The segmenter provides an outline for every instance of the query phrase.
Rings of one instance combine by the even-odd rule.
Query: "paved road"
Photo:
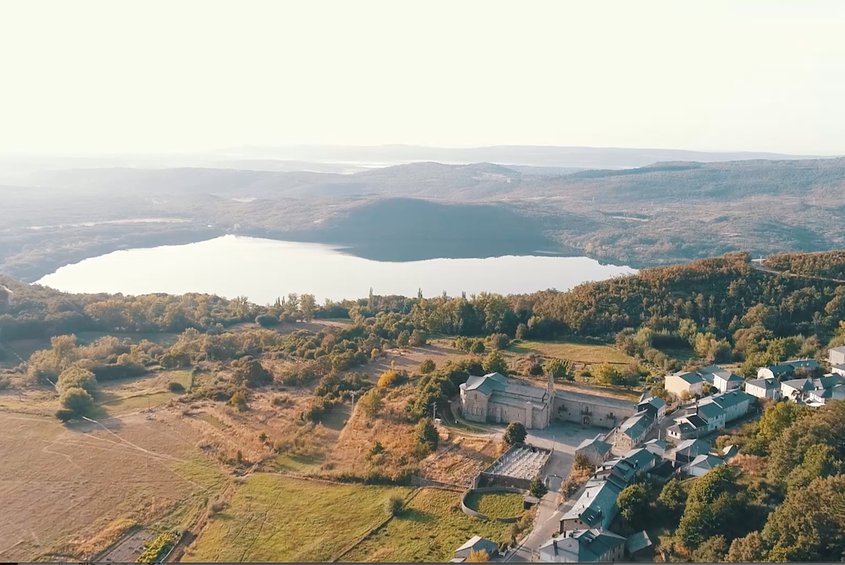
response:
[[[762,259],[753,259],[751,263],[751,267],[757,270],[771,274],[779,275],[787,277],[806,279],[827,282],[832,282],[838,284],[845,284],[845,280],[826,277],[822,277],[810,275],[806,275],[783,271],[778,271],[765,266],[762,263]]]

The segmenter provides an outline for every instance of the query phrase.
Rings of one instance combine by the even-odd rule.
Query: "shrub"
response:
[[[537,498],[542,498],[548,492],[547,488],[540,478],[535,478],[531,483],[529,489],[529,493],[533,496]]]
[[[423,374],[430,374],[436,369],[436,365],[434,361],[430,359],[426,359],[421,363],[420,368],[420,372]]]
[[[280,319],[276,316],[271,315],[267,314],[262,314],[256,317],[255,322],[259,325],[265,328],[270,328],[276,326],[280,323]]]
[[[55,417],[62,422],[68,422],[76,416],[76,413],[72,410],[65,408],[61,408],[55,412]]]
[[[285,394],[281,394],[279,395],[275,395],[272,400],[272,405],[279,407],[287,407],[293,405],[294,403],[291,397]]]
[[[511,422],[507,427],[504,434],[504,440],[508,445],[523,444],[527,436],[527,432],[523,424],[519,422]]]
[[[175,393],[180,394],[185,392],[185,388],[180,382],[173,381],[168,384],[168,391]]]
[[[489,562],[489,554],[484,550],[471,550],[469,555],[466,560],[466,562]]]
[[[81,388],[74,387],[68,389],[63,392],[60,398],[60,402],[64,408],[70,410],[77,416],[83,416],[89,413],[94,405],[93,399],[88,392]]]
[[[377,385],[378,388],[384,388],[389,387],[395,384],[399,380],[399,375],[397,371],[390,369],[381,374],[378,380]]]
[[[145,543],[145,550],[136,560],[137,563],[155,563],[160,561],[168,552],[173,546],[178,538],[173,532],[167,532],[160,535],[146,545]]]
[[[241,411],[245,411],[249,408],[247,399],[246,394],[241,390],[237,390],[231,397],[228,402],[229,405],[235,407]]]
[[[404,505],[404,500],[401,496],[394,494],[389,497],[385,502],[384,507],[385,513],[390,516],[397,516],[402,509]]]

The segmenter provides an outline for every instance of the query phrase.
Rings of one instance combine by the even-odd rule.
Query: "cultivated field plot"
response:
[[[495,460],[497,453],[496,443],[493,439],[485,437],[480,438],[459,436],[449,439],[447,444],[441,441],[441,447],[434,453],[423,460],[421,467],[422,475],[426,478],[442,482],[468,486],[477,475]]]
[[[517,517],[522,515],[523,509],[523,496],[516,493],[484,493],[472,492],[467,498],[466,503],[468,507],[490,518],[498,518]]]
[[[408,496],[412,490],[406,488],[337,484],[297,479],[274,474],[258,473],[251,476],[237,488],[226,509],[212,518],[206,528],[184,555],[183,561],[227,562],[254,561],[327,561],[334,558],[386,518],[384,503],[392,495]]]
[[[497,542],[510,541],[509,530],[510,524],[492,521],[488,522],[469,517],[459,509],[461,493],[432,489],[423,489],[401,513],[343,557],[343,561],[411,562],[415,561],[446,562],[453,557],[453,551],[475,534]]]
[[[608,345],[590,344],[560,341],[541,341],[523,340],[507,348],[509,352],[522,355],[534,353],[549,357],[554,357],[567,359],[575,363],[586,365],[600,364],[606,362],[613,364],[626,364],[634,363],[634,359],[623,352]]]
[[[0,561],[51,559],[81,560],[90,558],[107,547],[134,524],[149,524],[172,518],[171,514],[178,505],[183,512],[201,507],[204,498],[222,489],[226,478],[196,450],[197,435],[175,415],[162,411],[152,419],[140,414],[103,420],[107,428],[86,422],[65,427],[53,418],[1,412],[0,419],[0,507],[5,518],[0,521]]]

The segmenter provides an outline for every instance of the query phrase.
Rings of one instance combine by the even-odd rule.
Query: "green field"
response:
[[[586,365],[599,364],[605,362],[616,364],[630,364],[636,360],[610,345],[580,343],[561,341],[543,341],[521,340],[513,344],[508,348],[509,352],[520,355],[525,355],[531,353],[536,353],[544,356],[561,358]]]
[[[521,516],[523,509],[523,496],[515,493],[484,493],[472,492],[467,498],[466,503],[469,508],[473,509],[490,518],[497,518],[516,517]]]
[[[214,516],[182,561],[220,562],[261,561],[329,561],[385,518],[384,503],[391,494],[410,495],[409,488],[354,485],[342,485],[295,479],[273,474],[259,473],[251,476],[236,490],[226,510]]]
[[[437,562],[446,562],[453,557],[454,551],[475,534],[498,542],[508,541],[510,525],[493,521],[481,521],[466,515],[459,508],[461,493],[430,489],[423,489],[409,504],[407,508],[383,528],[373,534],[343,557],[342,561],[412,562],[416,561]]]

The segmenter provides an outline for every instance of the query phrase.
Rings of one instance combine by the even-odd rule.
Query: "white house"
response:
[[[699,403],[702,406],[713,402],[725,411],[725,423],[730,422],[748,413],[751,408],[754,397],[741,390],[735,390],[715,395],[704,399]]]
[[[711,365],[698,370],[698,373],[711,385],[721,392],[738,389],[742,385],[743,379],[732,372],[717,365]]]
[[[666,376],[664,380],[665,390],[677,397],[681,397],[685,393],[691,397],[697,395],[702,396],[705,379],[699,374],[695,372],[681,371]]]
[[[828,358],[831,365],[840,365],[845,364],[845,346],[833,348],[829,349],[829,354]]]
[[[845,400],[845,376],[837,374],[831,374],[816,378],[808,378],[787,380],[781,383],[781,393],[784,398],[813,407],[824,406],[829,400]]]
[[[682,470],[691,476],[698,477],[702,476],[717,466],[724,465],[725,461],[721,458],[715,456],[708,453],[709,454],[700,454],[687,465]]]
[[[759,399],[764,399],[779,400],[781,396],[779,383],[773,378],[762,378],[760,379],[754,379],[745,382],[745,391],[746,393]]]
[[[757,374],[757,378],[773,378],[779,381],[795,376],[795,371],[800,369],[804,371],[809,372],[821,370],[821,366],[815,359],[797,359],[782,362],[777,364],[759,368]]]
[[[845,376],[845,346],[842,347],[839,347],[830,349],[828,359],[830,363],[832,373]]]

